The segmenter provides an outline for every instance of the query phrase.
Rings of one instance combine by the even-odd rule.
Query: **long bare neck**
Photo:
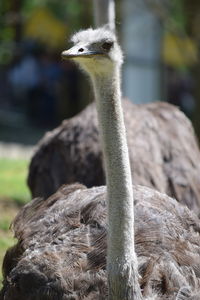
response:
[[[107,265],[109,289],[109,300],[134,300],[142,299],[138,282],[137,263],[134,247],[134,208],[132,184],[131,174],[124,122],[121,104],[120,81],[120,67],[109,70],[109,73],[94,76],[93,80],[101,137],[102,142],[105,166],[107,187],[108,211],[108,223],[109,227],[108,234],[108,246]]]

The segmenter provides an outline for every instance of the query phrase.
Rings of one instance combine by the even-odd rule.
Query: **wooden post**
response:
[[[144,1],[128,0],[121,1],[122,9],[122,34],[123,48],[125,55],[125,60],[123,74],[123,94],[135,103],[142,103],[149,102],[161,99],[161,65],[160,52],[162,36],[162,29],[159,18],[156,15]]]
[[[111,30],[115,30],[115,4],[114,0],[93,0],[94,21],[94,24],[96,28],[102,26],[106,24],[109,24]]]

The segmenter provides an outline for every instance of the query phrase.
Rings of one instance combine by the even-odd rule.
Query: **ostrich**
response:
[[[134,183],[150,187],[175,198],[180,202],[185,204],[199,215],[200,211],[200,152],[193,129],[190,122],[179,109],[169,104],[160,102],[156,102],[144,105],[135,105],[128,101],[122,100],[127,136],[132,176]],[[101,145],[99,139],[99,134],[96,108],[94,103],[92,103],[78,115],[68,120],[66,120],[57,128],[46,134],[39,143],[36,151],[31,161],[29,169],[28,184],[33,197],[48,197],[58,189],[64,183],[70,184],[76,182],[80,182],[88,187],[105,185],[105,179]]]
[[[199,149],[193,129],[190,122],[179,109],[166,103],[153,103],[145,105],[137,106],[127,101],[122,101],[129,148],[129,153],[132,175],[135,183],[151,187],[163,193],[166,193],[175,198],[180,202],[185,204],[198,215],[200,215],[200,154]],[[80,182],[88,187],[105,185],[105,174],[102,157],[102,151],[99,139],[96,108],[93,102],[85,110],[75,117],[66,121],[53,131],[48,133],[40,142],[31,162],[29,169],[28,184],[33,197],[48,197],[58,189],[64,183],[68,183]],[[102,22],[106,21],[111,29],[115,31],[115,2],[112,0],[102,2],[94,1],[94,8],[95,22],[99,27]]]
[[[179,109],[166,103],[161,103],[157,102],[144,105],[135,105],[128,101],[122,101],[127,135],[132,176],[135,184],[139,184],[147,186],[169,195],[175,198],[180,202],[185,204],[198,215],[200,214],[200,152],[193,129],[190,122]],[[29,169],[28,184],[33,197],[41,196],[46,198],[56,191],[62,184],[69,183],[80,182],[88,187],[105,185],[105,173],[103,165],[101,145],[99,139],[99,134],[96,108],[93,102],[83,111],[78,115],[69,120],[64,121],[61,126],[52,131],[47,133],[38,145],[38,148],[33,157]]]
[[[18,243],[6,253],[3,265],[4,280],[0,298],[6,300],[56,299],[65,300],[80,299],[101,300],[106,298],[110,300],[169,299],[183,300],[188,299],[198,300],[200,288],[200,222],[196,215],[186,207],[166,195],[145,187],[139,186],[132,187],[131,175],[121,103],[120,86],[120,70],[122,62],[122,54],[115,35],[104,28],[80,31],[71,38],[75,45],[70,49],[62,53],[62,58],[71,59],[80,65],[82,69],[90,75],[94,88],[105,164],[107,188],[103,186],[88,189],[80,184],[69,185],[61,187],[56,193],[44,201],[40,198],[35,199],[24,207],[18,215],[14,222],[14,228]]]

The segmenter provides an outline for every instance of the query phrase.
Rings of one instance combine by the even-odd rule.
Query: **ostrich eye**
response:
[[[105,42],[102,44],[102,48],[105,50],[109,51],[113,45],[113,42]]]

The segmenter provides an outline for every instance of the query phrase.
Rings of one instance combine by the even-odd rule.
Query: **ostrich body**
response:
[[[4,283],[0,296],[0,300],[105,300],[108,295],[106,265],[107,215],[106,190],[104,186],[89,189],[81,185],[75,185],[61,186],[56,193],[44,201],[40,198],[34,199],[21,210],[14,222],[14,230],[18,243],[6,253],[3,265]],[[197,217],[187,207],[180,205],[177,201],[151,189],[140,186],[134,186],[135,220],[135,244],[138,261],[139,280],[144,300],[199,300],[200,282],[200,223]]]
[[[198,300],[200,285],[200,239],[199,235],[200,225],[198,218],[188,209],[167,196],[147,188],[139,186],[132,188],[131,175],[122,113],[120,101],[120,68],[122,60],[121,52],[114,34],[103,28],[95,30],[90,29],[80,32],[73,37],[74,47],[62,53],[63,57],[71,58],[78,62],[84,70],[90,74],[94,86],[105,165],[107,186],[88,189],[79,185],[73,185],[65,186],[45,201],[39,198],[26,205],[19,214],[14,223],[15,234],[18,239],[18,244],[8,251],[4,260],[4,286],[1,293],[1,299],[7,300],[52,299],[68,300],[77,299],[91,299],[95,300],[108,298],[112,300],[147,299],[174,299],[178,300],[191,299]],[[136,254],[134,242],[134,224],[135,230]],[[135,212],[136,223],[132,212]]]
[[[144,105],[135,105],[129,101],[123,100],[122,102],[127,135],[132,176],[134,183],[150,187],[175,198],[180,202],[186,205],[199,215],[200,211],[200,154],[199,149],[193,129],[190,122],[179,109],[169,104],[162,102],[156,102]],[[64,121],[59,127],[52,131],[47,133],[38,145],[38,148],[33,157],[30,165],[28,183],[33,197],[41,196],[46,198],[55,192],[62,184],[69,183],[80,182],[88,187],[105,185],[105,178],[102,157],[102,151],[99,139],[99,134],[96,108],[94,102],[79,114],[71,119]]]

